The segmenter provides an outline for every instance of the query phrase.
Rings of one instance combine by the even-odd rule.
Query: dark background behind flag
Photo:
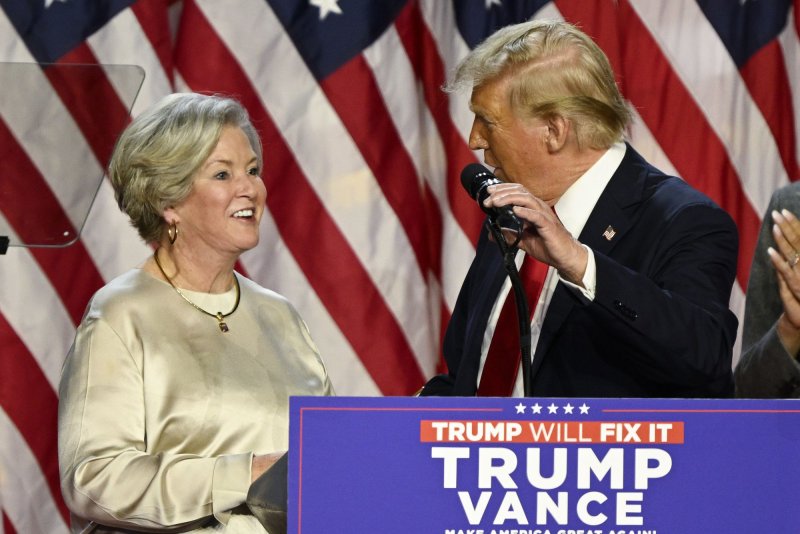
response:
[[[247,106],[264,140],[268,211],[263,219],[261,245],[241,258],[240,271],[288,297],[306,319],[340,395],[411,395],[440,368],[439,341],[470,261],[483,214],[460,188],[459,172],[477,157],[465,143],[471,122],[466,95],[449,100],[439,89],[458,59],[497,27],[531,18],[561,18],[576,23],[604,48],[637,115],[628,137],[648,160],[706,192],[735,218],[742,238],[737,282],[730,305],[741,319],[748,272],[760,219],[773,190],[798,178],[796,130],[800,73],[797,8],[791,1],[677,0],[564,0],[556,2],[496,0],[0,0],[0,61],[140,65],[147,73],[132,115],[173,91],[221,92],[235,96]],[[117,208],[108,182],[102,184],[79,241],[66,249],[11,248],[0,263],[0,533],[66,533],[68,514],[59,493],[56,447],[57,387],[62,362],[89,297],[104,283],[141,262],[151,253]],[[66,180],[102,175],[117,131],[128,122],[125,88],[102,76],[78,92],[57,69],[43,68],[23,90],[33,102],[50,100],[45,121],[38,105],[19,106],[0,87],[0,228],[11,227],[13,240],[36,239],[27,204],[42,203],[56,219],[70,210],[60,192]],[[87,195],[93,194],[92,179],[86,179]]]

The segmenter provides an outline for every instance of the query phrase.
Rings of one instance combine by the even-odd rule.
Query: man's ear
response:
[[[571,124],[565,117],[559,114],[554,114],[547,118],[547,134],[546,141],[547,147],[550,152],[557,152],[564,148],[567,142],[569,131],[570,133]]]

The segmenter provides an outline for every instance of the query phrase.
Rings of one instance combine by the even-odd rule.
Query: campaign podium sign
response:
[[[800,482],[800,400],[728,400],[505,398],[296,397],[291,399],[287,529],[290,534],[376,533],[387,534],[620,534],[800,533],[800,507],[793,505]]]

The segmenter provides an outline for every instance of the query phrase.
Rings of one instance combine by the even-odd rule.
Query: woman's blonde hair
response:
[[[490,36],[470,53],[457,67],[454,78],[444,89],[449,92],[467,88],[472,89],[490,80],[508,76],[509,82],[508,98],[512,109],[521,116],[531,116],[543,118],[560,115],[573,122],[579,145],[597,149],[606,148],[622,138],[625,130],[631,119],[631,113],[617,86],[612,69],[605,54],[589,37],[574,26],[566,22],[534,20],[502,28]]]
[[[224,126],[240,127],[249,140],[258,160],[258,166],[262,167],[262,149],[260,139],[245,109],[235,100],[227,97],[185,93],[170,94],[135,118],[122,133],[116,143],[108,168],[108,175],[112,183],[118,205],[127,215],[143,240],[148,243],[159,241],[166,226],[162,213],[166,208],[179,204],[188,196],[192,188],[194,173],[207,159],[219,140]]]

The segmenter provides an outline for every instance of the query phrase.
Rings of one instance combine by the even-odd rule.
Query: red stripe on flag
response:
[[[444,276],[442,269],[443,260],[442,256],[443,238],[443,216],[439,205],[434,193],[431,189],[429,183],[425,180],[422,190],[422,201],[419,211],[424,218],[426,226],[432,229],[428,234],[427,239],[428,255],[430,263],[430,268],[439,281]]]
[[[792,9],[793,13],[793,21],[795,32],[799,38],[800,36],[800,0],[794,0]]]
[[[440,323],[440,336],[439,338],[440,342],[438,347],[438,358],[436,368],[436,374],[444,374],[448,372],[447,364],[444,358],[443,348],[443,344],[445,336],[445,333],[451,317],[451,310],[443,303],[441,308]]]
[[[171,86],[174,87],[174,74],[172,58],[172,38],[170,29],[169,10],[170,0],[135,1],[131,8],[149,42],[153,48],[165,74],[169,81]]]
[[[89,48],[85,41],[60,59],[57,66],[44,69],[46,75],[77,124],[102,168],[107,165],[117,137],[130,120],[128,110],[123,104],[102,68],[99,68],[97,59]],[[69,64],[80,64],[85,66],[58,67]]]
[[[405,395],[417,390],[424,380],[412,351],[399,325],[367,273],[303,174],[281,134],[268,115],[246,75],[194,2],[188,1],[184,6],[176,52],[176,66],[190,87],[196,91],[214,90],[237,96],[250,113],[256,126],[260,129],[270,151],[270,168],[280,169],[281,180],[271,180],[272,174],[266,177],[269,193],[267,203],[285,243],[328,311],[356,352],[382,393],[389,395]],[[306,218],[296,223],[297,206],[302,206],[304,213],[313,214],[313,225]],[[201,46],[207,51],[203,62],[198,62],[194,51]],[[352,295],[358,295],[365,306],[352,306]],[[205,66],[210,63],[217,66],[212,72]],[[337,269],[328,268],[335,263]]]
[[[4,121],[0,120],[0,176],[13,177],[4,181],[4,192],[0,197],[0,209],[23,243],[53,244],[47,236],[68,231],[74,236],[76,232],[57,199],[27,154],[19,145]],[[56,290],[75,324],[80,321],[89,298],[104,282],[91,258],[81,242],[77,241],[68,247],[55,249],[35,248],[30,249],[32,254]],[[31,202],[31,208],[27,209],[24,202]]]
[[[396,29],[417,76],[421,80],[426,103],[433,117],[447,156],[446,178],[448,199],[454,217],[472,243],[476,243],[484,217],[483,213],[462,189],[460,178],[461,168],[476,161],[475,156],[464,141],[450,115],[448,99],[441,89],[445,82],[445,66],[438,52],[435,41],[421,13],[417,2],[411,2],[401,12],[395,22]]]
[[[58,509],[65,521],[69,522],[69,513],[60,492],[60,479],[57,457],[57,416],[58,400],[56,395],[36,361],[0,313],[0,345],[3,349],[0,353],[0,376],[15,378],[11,380],[0,380],[0,405],[21,434],[37,461]]]
[[[774,138],[788,177],[792,181],[800,179],[800,172],[795,151],[796,137],[792,96],[784,56],[778,41],[774,40],[763,47],[740,69],[740,73],[746,84],[753,99],[763,115]]]
[[[362,55],[358,55],[319,83],[371,170],[385,197],[397,215],[410,242],[423,277],[426,277],[432,263],[426,241],[432,231],[441,237],[441,227],[431,227],[426,220],[419,178],[387,109],[371,70]]]
[[[0,119],[0,174],[4,177],[2,190],[0,192],[0,209],[22,243],[53,246],[68,241],[76,236],[77,232],[61,205],[25,152],[19,145],[4,121]]]
[[[420,268],[423,281],[428,282],[429,272],[441,283],[442,214],[438,204],[427,182],[422,180],[417,171],[386,106],[371,69],[362,55],[358,55],[326,78],[320,85],[372,171],[385,197],[397,215],[410,242]],[[437,297],[446,309],[442,292],[438,291]]]
[[[14,528],[8,516],[7,516],[3,510],[2,517],[2,523],[5,534],[15,534],[18,532]]]
[[[614,72],[618,86],[624,94],[626,78],[622,75],[624,67],[622,60],[622,50],[621,35],[622,31],[619,27],[619,21],[616,8],[604,2],[584,2],[580,0],[555,0],[555,5],[568,22],[575,24],[584,32],[592,38],[607,56]]]

